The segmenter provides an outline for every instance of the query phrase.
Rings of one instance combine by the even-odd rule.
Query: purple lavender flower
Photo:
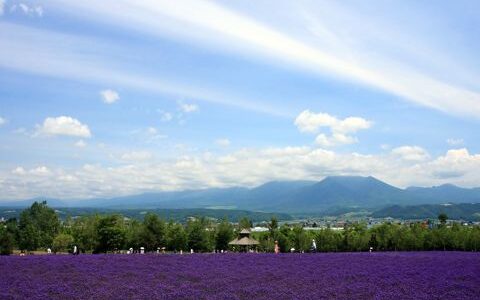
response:
[[[184,255],[113,255],[53,256],[0,257],[0,299],[156,299],[372,299],[480,299],[480,254],[464,252],[404,252],[400,253],[336,253],[314,254],[206,254]]]

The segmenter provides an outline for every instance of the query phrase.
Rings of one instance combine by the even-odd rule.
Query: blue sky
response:
[[[412,185],[427,186],[452,183],[467,187],[480,186],[480,60],[480,6],[477,1],[379,1],[229,1],[112,1],[28,1],[0,0],[0,189],[5,200],[39,196],[68,198],[105,197],[152,191],[235,186],[253,186],[272,180],[319,180],[330,175],[371,175],[401,188]]]

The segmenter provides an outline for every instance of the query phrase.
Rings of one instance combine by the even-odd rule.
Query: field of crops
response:
[[[480,254],[456,252],[404,252],[400,253],[338,253],[316,254],[205,254],[181,255],[82,255],[78,256],[58,255],[0,257],[0,299],[64,299],[68,298],[79,299],[93,298],[98,299],[114,298],[169,299],[353,299],[480,299]]]

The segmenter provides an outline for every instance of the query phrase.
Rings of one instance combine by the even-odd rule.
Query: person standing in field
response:
[[[315,253],[317,250],[317,246],[315,240],[316,239],[312,239],[312,241],[311,252]]]
[[[275,254],[279,254],[280,252],[280,248],[278,244],[278,241],[275,241],[275,245],[274,250]]]

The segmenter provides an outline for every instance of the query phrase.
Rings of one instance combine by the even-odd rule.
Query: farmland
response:
[[[470,252],[448,252],[400,252],[293,254],[210,254],[176,255],[172,254],[158,255],[72,255],[12,256],[0,257],[0,299],[28,298],[33,299],[83,299],[128,298],[147,299],[151,298],[172,299],[371,299],[480,299],[480,254]]]

